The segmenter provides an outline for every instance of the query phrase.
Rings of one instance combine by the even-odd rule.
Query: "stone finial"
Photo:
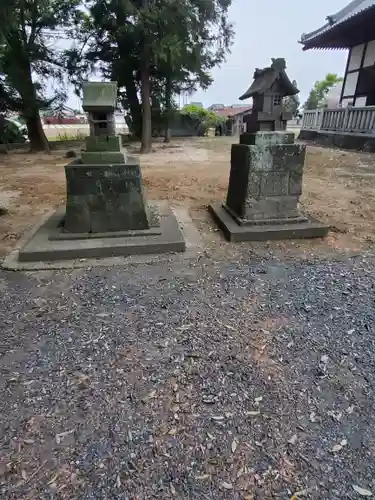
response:
[[[271,67],[275,69],[277,71],[282,71],[286,69],[286,62],[284,58],[272,58],[272,63]]]

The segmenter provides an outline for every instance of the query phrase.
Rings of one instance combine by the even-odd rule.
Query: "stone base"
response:
[[[239,225],[233,217],[227,211],[222,204],[214,204],[208,208],[214,219],[223,232],[226,239],[231,242],[252,241],[260,241],[289,239],[308,238],[325,237],[329,231],[329,227],[324,225],[312,217],[307,217],[307,222],[301,222],[278,224],[273,224],[249,225],[247,224]]]
[[[186,247],[184,239],[178,223],[167,202],[150,202],[158,211],[160,224],[155,235],[155,230],[150,230],[130,232],[124,236],[104,237],[88,237],[80,239],[53,239],[53,235],[59,234],[65,214],[64,206],[59,209],[43,224],[38,228],[31,238],[19,251],[18,262],[49,262],[69,260],[112,257],[136,255],[183,252]]]
[[[326,131],[321,131],[305,130],[301,129],[298,139],[305,141],[313,141],[317,146],[334,147],[350,150],[356,150],[368,152],[375,152],[375,136],[366,134],[356,133],[350,133]]]
[[[140,167],[138,159],[129,157],[125,164],[122,153],[102,152],[84,153],[92,156],[92,162],[98,156],[117,154],[122,158],[122,162],[115,163],[105,162],[102,157],[103,163],[84,163],[79,159],[73,161],[65,167],[67,186],[66,216],[64,227],[64,232],[81,234],[88,233],[100,233],[149,229],[151,226],[150,215],[143,192],[143,186]],[[85,156],[84,161],[88,160]]]

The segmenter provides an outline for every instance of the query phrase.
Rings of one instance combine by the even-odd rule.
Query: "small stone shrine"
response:
[[[32,263],[134,255],[184,251],[186,246],[179,224],[174,213],[166,202],[155,201],[147,203],[144,196],[139,159],[127,155],[122,146],[120,136],[116,135],[114,115],[117,97],[117,82],[86,82],[83,87],[83,108],[88,114],[90,136],[86,138],[86,149],[82,153],[81,158],[77,158],[65,167],[67,192],[66,206],[60,208],[41,225],[30,239],[18,253],[18,261]]]
[[[82,152],[82,160],[74,161],[65,167],[67,186],[67,192],[66,215],[64,225],[64,233],[104,233],[118,231],[149,229],[150,225],[150,215],[144,199],[140,166],[138,160],[126,157],[126,152],[122,149],[120,136],[115,135],[114,113],[117,99],[117,84],[113,82],[104,83],[94,82],[86,82],[83,86],[83,109],[87,112],[90,129],[90,136],[86,138],[86,151]]]
[[[294,142],[294,133],[286,133],[286,123],[293,116],[283,110],[283,98],[297,94],[298,90],[289,79],[286,73],[286,64],[284,59],[273,59],[271,67],[255,70],[253,83],[248,90],[240,99],[254,98],[252,112],[245,116],[246,130],[240,137],[240,143],[231,146],[231,168],[226,203],[208,207],[229,241],[235,241],[322,237],[327,234],[328,228],[316,220],[301,213],[299,207],[299,201],[302,191],[302,182],[306,148],[304,144]]]

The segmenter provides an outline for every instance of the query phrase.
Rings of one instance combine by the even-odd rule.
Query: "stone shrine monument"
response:
[[[86,82],[83,86],[83,109],[87,112],[90,129],[90,136],[86,138],[86,148],[80,158],[75,159],[65,167],[67,194],[66,207],[61,207],[39,228],[18,254],[18,262],[43,262],[159,253],[184,251],[186,247],[185,242],[176,217],[166,202],[146,202],[144,194],[140,165],[137,158],[129,156],[122,146],[120,136],[116,135],[114,118],[117,96],[117,82]]]
[[[65,167],[67,186],[67,193],[66,214],[64,224],[64,233],[104,233],[108,232],[149,229],[151,216],[144,200],[142,181],[139,160],[127,157],[126,152],[122,149],[120,136],[115,135],[114,113],[117,99],[117,84],[113,82],[104,83],[92,82],[86,82],[83,86],[83,109],[87,112],[90,129],[90,136],[86,138],[86,151],[82,152],[81,161],[73,162]]]
[[[229,241],[235,241],[322,237],[327,234],[328,228],[316,220],[301,213],[299,207],[299,201],[302,191],[302,182],[306,148],[304,144],[294,142],[294,133],[286,133],[286,122],[293,117],[283,109],[283,98],[297,94],[298,90],[289,79],[286,73],[286,64],[284,59],[273,59],[270,67],[255,70],[253,83],[240,100],[253,97],[253,107],[251,113],[245,116],[246,130],[240,137],[240,143],[231,146],[231,168],[226,203],[208,207]]]

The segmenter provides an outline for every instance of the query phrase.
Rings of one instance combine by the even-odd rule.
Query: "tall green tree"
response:
[[[231,43],[233,32],[227,16],[231,0],[89,0],[84,4],[90,13],[92,25],[92,35],[90,43],[86,41],[87,24],[76,37],[87,47],[83,50],[78,46],[70,55],[70,72],[77,75],[77,67],[87,70],[90,65],[100,71],[105,78],[111,78],[118,81],[123,104],[129,109],[135,129],[140,131],[142,140],[141,151],[147,154],[151,149],[152,127],[152,116],[163,114],[165,121],[166,137],[169,138],[169,122],[173,108],[173,96],[182,91],[191,92],[199,86],[204,88],[211,83],[210,70],[223,61]]]
[[[338,83],[343,81],[343,78],[334,73],[328,73],[322,81],[316,81],[313,87],[310,92],[308,97],[304,105],[304,109],[316,109],[324,106],[325,98],[331,88]]]
[[[56,48],[53,42],[55,30],[71,25],[81,14],[77,8],[80,4],[80,0],[1,0],[0,11],[0,96],[6,105],[22,114],[25,120],[32,150],[49,150],[48,142],[44,133],[39,112],[41,108],[65,97],[63,92],[57,94],[51,99],[45,99],[45,84],[47,79],[63,80],[63,68],[56,53]]]

